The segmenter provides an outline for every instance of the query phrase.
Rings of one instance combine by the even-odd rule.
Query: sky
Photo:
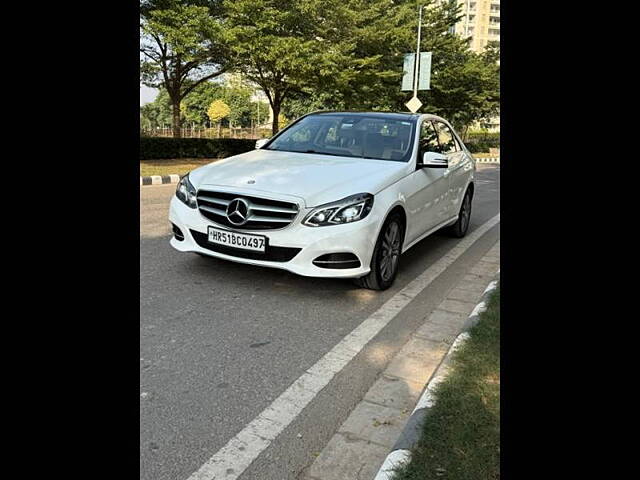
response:
[[[141,84],[140,87],[140,106],[153,101],[158,93],[157,89],[150,88],[145,86]]]

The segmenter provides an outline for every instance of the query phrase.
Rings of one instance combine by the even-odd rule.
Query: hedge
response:
[[[254,149],[256,140],[244,139],[229,139],[225,138],[215,139],[189,138],[145,137],[140,137],[140,160],[184,158],[222,158],[246,152]]]
[[[464,143],[472,153],[489,152],[490,148],[500,148],[500,132],[471,132],[467,134],[467,138]]]
[[[183,138],[157,137],[140,137],[140,160],[186,158],[222,158],[250,151],[255,148],[255,140],[245,139],[229,139],[225,138],[217,139]],[[472,153],[480,153],[489,152],[491,148],[500,148],[500,133],[472,132],[467,135],[467,139],[464,143]]]

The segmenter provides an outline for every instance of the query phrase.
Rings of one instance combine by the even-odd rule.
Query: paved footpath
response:
[[[400,435],[420,395],[443,359],[488,285],[499,269],[500,255],[500,244],[499,240],[446,296],[436,309],[426,316],[421,326],[411,335],[409,340],[396,355],[334,435],[315,461],[299,475],[299,480],[371,480]]]

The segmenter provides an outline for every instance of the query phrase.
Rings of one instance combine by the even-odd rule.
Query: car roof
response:
[[[332,111],[322,110],[309,113],[308,115],[340,115],[361,116],[387,118],[393,118],[399,120],[415,120],[423,116],[432,119],[442,119],[442,118],[432,114],[419,113],[399,112],[366,111]]]
[[[369,111],[317,111],[309,113],[309,115],[341,115],[360,116],[403,119],[404,120],[416,118],[420,116],[420,114],[393,112]]]

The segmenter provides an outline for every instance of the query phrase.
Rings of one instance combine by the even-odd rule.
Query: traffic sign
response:
[[[407,108],[413,113],[416,113],[418,109],[422,106],[422,102],[416,97],[418,96],[413,96],[406,104]]]

